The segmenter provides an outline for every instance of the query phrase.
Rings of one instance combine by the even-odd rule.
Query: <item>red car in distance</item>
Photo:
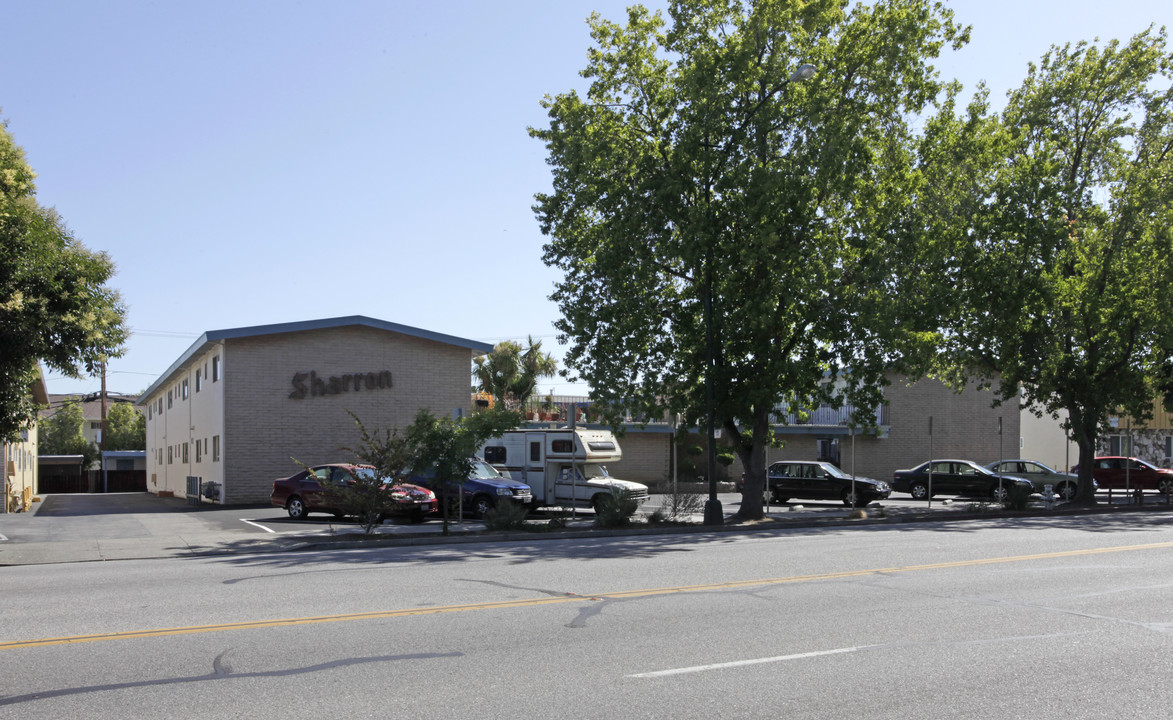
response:
[[[1101,490],[1109,489],[1118,490],[1155,490],[1166,495],[1173,491],[1173,470],[1156,467],[1135,457],[1110,456],[1097,456],[1093,462],[1093,476]],[[1078,474],[1078,465],[1071,471]]]
[[[337,509],[329,506],[329,500],[322,487],[330,485],[354,484],[358,478],[368,479],[374,476],[375,470],[371,466],[351,464],[326,464],[303,470],[290,477],[274,481],[270,504],[286,509],[290,517],[296,520],[303,520],[312,512],[331,514],[341,519],[345,514]],[[382,487],[391,497],[393,509],[389,514],[404,517],[416,522],[422,521],[435,512],[438,506],[434,492],[421,486],[409,483],[398,483],[388,480]]]

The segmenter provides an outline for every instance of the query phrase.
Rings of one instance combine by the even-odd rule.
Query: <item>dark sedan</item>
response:
[[[1078,476],[1057,471],[1042,463],[1033,460],[1011,459],[990,463],[986,467],[993,472],[1028,480],[1032,482],[1035,492],[1043,493],[1047,485],[1051,486],[1053,491],[1064,500],[1071,500],[1076,496],[1078,487]]]
[[[888,483],[864,477],[855,477],[853,482],[852,476],[830,463],[813,461],[782,461],[771,464],[767,471],[768,485],[773,503],[783,503],[793,498],[839,500],[849,507],[862,507],[874,501],[886,499],[891,491]]]
[[[915,499],[928,499],[932,495],[944,494],[977,497],[988,497],[999,502],[1006,500],[1015,487],[1030,493],[1034,490],[1030,481],[1005,475],[999,475],[976,463],[968,460],[947,459],[926,462],[913,468],[894,471],[892,485],[893,490],[910,494]]]
[[[356,478],[371,479],[375,471],[371,466],[348,464],[327,464],[304,470],[290,477],[274,481],[270,504],[285,508],[291,518],[298,520],[304,519],[312,512],[331,514],[338,518],[344,517],[343,512],[331,506],[324,488],[356,483]],[[429,489],[411,483],[395,483],[389,480],[381,488],[390,496],[390,515],[406,517],[413,521],[421,521],[438,508],[435,494]]]

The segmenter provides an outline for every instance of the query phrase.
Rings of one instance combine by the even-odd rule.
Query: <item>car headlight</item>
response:
[[[513,494],[511,489],[506,487],[500,487],[496,490],[497,495],[510,496]]]

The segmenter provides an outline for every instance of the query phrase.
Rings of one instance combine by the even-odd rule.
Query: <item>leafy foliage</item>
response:
[[[639,502],[634,491],[624,489],[596,503],[596,515],[595,524],[601,527],[610,528],[626,527],[630,524],[632,516],[638,511]]]
[[[886,370],[925,341],[922,324],[889,288],[902,245],[919,241],[922,235],[908,224],[910,190],[917,180],[908,118],[922,112],[941,89],[929,62],[947,42],[957,48],[968,36],[940,3],[917,0],[881,0],[865,7],[839,0],[674,1],[663,16],[632,7],[624,25],[591,16],[592,46],[583,75],[592,82],[584,98],[572,91],[545,99],[550,126],[529,131],[546,144],[554,190],[536,196],[535,214],[548,237],[543,260],[566,273],[553,295],[562,313],[559,341],[570,343],[565,365],[592,386],[597,406],[617,418],[622,407],[644,416],[678,412],[695,425],[706,415],[705,380],[711,380],[717,422],[740,456],[749,476],[740,513],[760,518],[766,447],[773,441],[772,422],[792,411],[824,401],[846,400],[861,410],[856,425],[867,428],[880,397]],[[814,64],[816,75],[800,82],[800,63]]]
[[[497,409],[478,412],[462,418],[436,417],[422,408],[405,432],[406,441],[411,449],[410,467],[413,472],[433,471],[437,487],[453,487],[467,478],[473,470],[472,459],[476,452],[485,441],[517,426],[522,419],[518,413]],[[442,502],[443,531],[446,535],[449,530],[449,507]]]
[[[329,505],[350,516],[357,517],[366,535],[371,534],[384,518],[396,509],[397,503],[385,485],[401,482],[403,470],[409,466],[413,457],[411,448],[406,438],[398,433],[398,428],[369,431],[357,416],[350,412],[358,430],[360,441],[355,448],[344,448],[353,453],[360,463],[373,467],[371,473],[360,473],[352,483],[323,485],[323,495],[327,498]]]
[[[531,336],[525,349],[515,341],[505,341],[497,344],[489,354],[475,358],[473,374],[477,384],[477,389],[492,396],[500,409],[517,410],[523,407],[536,390],[540,378],[553,376],[558,366],[553,357],[541,351],[542,341],[535,342]]]
[[[85,420],[81,404],[76,402],[67,402],[52,415],[41,421],[38,436],[38,453],[44,455],[83,455],[82,468],[89,468],[97,462],[99,455],[98,447],[84,437],[83,431]]]
[[[105,449],[109,451],[123,451],[146,450],[146,421],[144,413],[135,410],[130,403],[118,402],[111,405],[108,410],[107,415],[105,434]]]
[[[92,252],[75,239],[55,211],[38,206],[35,197],[34,173],[4,125],[0,125],[0,349],[0,440],[9,440],[37,417],[28,389],[37,378],[38,362],[75,377],[85,370],[90,371],[105,358],[119,356],[127,335],[124,322],[125,309],[116,292],[105,285],[114,273],[114,265],[105,254]]]
[[[1148,418],[1153,400],[1173,387],[1173,191],[1173,57],[1166,50],[1166,32],[1149,29],[1125,43],[1113,40],[1100,46],[1083,42],[1052,48],[1011,94],[1001,116],[991,114],[983,91],[960,117],[949,102],[929,125],[921,151],[928,169],[918,201],[934,238],[920,264],[949,292],[930,297],[908,292],[905,297],[945,309],[952,318],[942,339],[942,357],[957,380],[973,372],[988,380],[999,378],[1001,398],[1020,394],[1040,414],[1068,413],[1067,425],[1080,450],[1079,503],[1094,503],[1091,461],[1110,414],[1120,411],[1139,419]]]

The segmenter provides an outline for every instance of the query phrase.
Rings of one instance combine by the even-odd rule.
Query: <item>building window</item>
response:
[[[221,374],[220,357],[217,355],[212,358],[212,381],[217,383],[221,378]]]
[[[504,464],[506,461],[506,448],[503,446],[486,446],[484,449],[484,458],[487,463],[492,464]]]
[[[202,459],[202,451],[201,453],[202,446],[200,442],[196,440],[195,445],[195,462],[199,463]]]
[[[1165,437],[1164,459],[1167,461],[1173,460],[1173,434]]]
[[[168,390],[167,397],[167,409],[172,409],[173,405],[173,394],[172,390]]]
[[[216,462],[220,460],[220,436],[217,435],[212,437],[212,461]]]
[[[167,450],[167,464],[172,464],[173,462],[174,454],[173,450],[174,450],[173,446],[168,445]]]
[[[186,442],[182,444],[182,463],[189,463],[189,443]]]
[[[163,462],[163,449],[158,447],[157,452],[157,464],[162,466]]]
[[[148,420],[152,419],[153,415],[153,411],[154,403],[151,403],[148,407],[148,413],[147,418]]]
[[[189,395],[189,381],[186,379],[184,379],[181,384],[182,393],[181,396],[184,400],[188,399]]]
[[[202,378],[201,369],[197,369],[195,375],[195,392],[200,392],[202,388]]]
[[[101,428],[101,422],[99,421],[91,421],[90,426],[91,429],[96,430],[100,430]]]
[[[1108,455],[1121,456],[1132,456],[1132,448],[1131,437],[1126,435],[1113,435],[1108,437],[1109,447]]]

